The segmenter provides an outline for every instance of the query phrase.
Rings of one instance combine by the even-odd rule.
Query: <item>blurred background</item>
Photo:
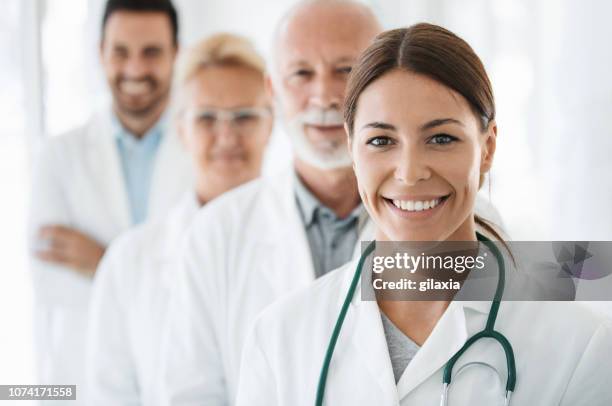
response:
[[[612,79],[611,27],[607,16],[612,15],[612,3],[604,1],[554,0],[372,0],[364,2],[373,7],[387,29],[424,21],[442,24],[467,40],[481,57],[491,77],[496,94],[499,134],[495,166],[489,184],[485,184],[483,192],[501,212],[508,234],[515,240],[612,240],[612,186],[609,179],[612,168]],[[34,384],[32,344],[32,296],[30,279],[26,266],[25,232],[32,157],[42,139],[60,134],[84,122],[108,97],[98,62],[98,46],[103,0],[0,0],[0,130],[0,261],[0,384]],[[266,56],[270,55],[269,47],[275,23],[294,0],[270,0],[263,2],[240,0],[174,0],[180,14],[182,45],[188,45],[212,32],[227,31],[249,36]],[[267,158],[266,173],[282,167],[290,160],[289,142],[276,130]]]

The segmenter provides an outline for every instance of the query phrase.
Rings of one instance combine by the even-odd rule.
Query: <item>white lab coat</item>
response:
[[[265,307],[290,291],[310,284],[315,278],[309,245],[296,201],[293,169],[289,169],[277,175],[259,179],[227,193],[214,201],[198,213],[186,243],[182,267],[172,299],[167,336],[162,363],[165,388],[171,405],[209,405],[233,404],[235,399],[242,346],[247,333],[254,319]],[[370,240],[373,234],[370,222],[366,220],[360,236],[360,240]],[[489,204],[487,213],[480,212],[485,218],[493,216],[496,223],[500,221],[494,209]],[[354,253],[359,254],[360,242]]]
[[[151,405],[158,404],[162,397],[158,392],[159,384],[161,333],[165,320],[170,285],[178,267],[178,253],[183,237],[199,207],[195,194],[189,192],[166,218],[139,226],[129,231],[113,242],[97,271],[90,307],[89,332],[87,351],[87,383],[88,405],[131,405],[138,404]]]
[[[495,327],[508,338],[513,347],[516,361],[517,382],[511,405],[566,406],[603,406],[612,404],[612,387],[609,380],[612,367],[612,323],[574,302],[502,302]],[[359,288],[350,305],[330,366],[324,401],[324,405],[410,405],[439,406],[442,387],[442,371],[448,359],[458,351],[468,338],[485,327],[491,302],[452,302],[428,338],[416,354],[396,385],[378,306],[375,301],[360,301]],[[353,261],[302,290],[281,300],[262,312],[245,344],[237,406],[314,405],[318,380],[326,349],[358,261]],[[488,362],[500,371],[503,384],[499,385],[493,371],[482,367],[471,367],[455,379],[450,391],[449,406],[469,406],[501,404],[506,381],[506,360],[500,345],[492,340],[480,340],[459,359],[454,370],[471,361]]]
[[[36,234],[42,225],[59,224],[76,228],[104,244],[109,244],[111,240],[131,225],[128,199],[115,138],[113,134],[110,109],[96,114],[85,126],[65,135],[49,139],[37,159],[34,170],[30,209],[30,244],[32,250],[36,245]],[[87,308],[90,295],[91,280],[67,268],[32,259],[32,266],[35,295],[35,330],[40,381],[47,384],[65,384],[78,383],[77,399],[82,399],[85,343],[87,322]],[[152,176],[148,211],[150,219],[165,214],[169,209],[192,184],[191,167],[177,137],[170,132],[163,137],[155,159],[154,172]]]

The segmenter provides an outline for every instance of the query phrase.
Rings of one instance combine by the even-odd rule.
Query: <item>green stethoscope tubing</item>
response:
[[[451,357],[445,366],[443,373],[443,382],[445,386],[450,385],[451,381],[453,368],[458,359],[466,352],[468,348],[481,338],[491,338],[497,341],[503,348],[506,358],[508,375],[506,385],[506,392],[514,392],[516,381],[516,373],[514,353],[511,344],[505,336],[493,328],[495,324],[505,286],[505,264],[502,254],[492,241],[480,233],[476,233],[478,241],[482,242],[489,248],[496,258],[499,269],[499,277],[495,293],[484,330],[477,333],[466,341],[460,350]],[[315,406],[322,406],[329,369],[334,350],[351,301],[354,296],[366,258],[374,251],[376,242],[372,241],[366,248],[360,258],[355,272],[332,333],[326,352],[317,387],[316,400]]]

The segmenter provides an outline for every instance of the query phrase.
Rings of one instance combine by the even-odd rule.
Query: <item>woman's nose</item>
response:
[[[394,175],[397,180],[408,185],[413,185],[419,182],[419,181],[429,179],[431,176],[431,171],[424,152],[413,146],[406,146],[401,153],[396,156],[398,160],[395,164],[395,170]]]
[[[215,140],[217,144],[226,147],[233,147],[239,144],[240,140],[240,135],[236,129],[231,121],[227,120],[221,120],[216,123],[216,129],[215,127],[216,135]]]

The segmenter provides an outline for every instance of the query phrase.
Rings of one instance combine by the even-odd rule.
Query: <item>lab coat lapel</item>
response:
[[[314,281],[315,273],[309,242],[296,199],[294,180],[294,168],[290,167],[276,175],[264,180],[267,184],[263,187],[270,188],[267,192],[272,197],[272,201],[267,201],[277,212],[269,216],[262,216],[256,220],[260,222],[254,229],[264,230],[260,236],[257,249],[261,253],[261,266],[268,269],[273,269],[285,274],[280,276],[275,272],[264,272],[272,284],[276,285],[290,277],[290,287],[303,286]],[[361,241],[371,241],[374,236],[374,225],[364,212],[363,225],[360,229],[360,235],[353,254],[353,258],[359,258],[361,251]],[[273,261],[278,261],[280,256],[290,261],[280,265]],[[285,291],[287,284],[283,282],[278,286]],[[270,253],[280,253],[281,251],[286,255],[270,255]],[[286,269],[292,269],[291,273],[287,274]]]
[[[293,256],[290,267],[295,269],[293,277],[298,278],[295,282],[308,283],[314,280],[315,272],[309,242],[296,199],[294,180],[294,167],[289,167],[271,179],[267,179],[272,194],[280,203],[279,213],[269,218],[262,216],[267,220],[275,220],[274,224],[262,224],[256,229],[267,230],[261,236],[260,243],[260,249],[271,250],[278,250],[266,252],[274,252],[290,250]],[[353,253],[353,259],[359,258],[361,251],[361,241],[371,241],[374,237],[374,226],[368,215],[364,212],[358,240]]]
[[[378,395],[381,405],[400,405],[392,367],[378,304],[374,301],[366,301],[361,299],[361,283],[359,281],[345,319],[336,348],[343,346],[343,341],[349,344],[357,353],[357,358],[364,362],[366,371],[371,376],[368,382],[375,382],[376,386],[380,391]],[[347,264],[346,274],[342,284],[342,291],[338,293],[337,310],[341,308],[346,298],[347,293],[359,261],[357,257]]]
[[[361,247],[363,243],[368,244],[375,239],[375,226],[373,221],[371,221],[366,211],[363,216],[363,224],[359,231],[359,237],[356,245],[354,250],[352,259],[359,259],[365,246]]]
[[[468,335],[464,305],[459,302],[452,302],[437,324],[428,338],[408,366],[401,377],[397,385],[400,400],[446,365],[447,361],[461,348],[467,339]],[[440,387],[442,387],[442,379],[440,376]]]
[[[196,193],[192,191],[185,193],[181,200],[172,208],[162,221],[164,225],[164,235],[158,237],[165,243],[159,247],[158,251],[152,254],[159,262],[173,262],[177,260],[184,240],[187,234],[190,225],[200,208]]]
[[[379,404],[390,405],[399,405],[399,400],[386,340],[382,324],[379,307],[375,301],[362,301],[360,297],[360,287],[358,286],[343,327],[343,331],[355,331],[351,336],[352,344],[365,364],[367,370],[371,376],[369,381],[374,382],[381,392]],[[344,284],[347,291],[357,262],[352,260],[353,265],[348,273],[349,277]],[[344,299],[346,292],[342,291],[340,304]],[[349,326],[354,323],[354,329]]]
[[[296,287],[306,285],[314,280],[315,274],[309,244],[296,200],[293,181],[293,168],[288,168],[280,174],[265,180],[271,200],[264,202],[275,205],[269,209],[279,211],[268,216],[262,216],[255,220],[262,222],[254,228],[262,231],[258,245],[258,250],[261,254],[262,267],[267,268],[274,271],[264,273],[269,279],[271,284],[286,293],[288,286]]]
[[[102,205],[107,207],[112,218],[104,221],[113,221],[118,225],[118,229],[125,229],[131,226],[132,222],[130,216],[129,206],[124,177],[122,173],[121,164],[111,122],[111,109],[106,109],[95,116],[87,129],[88,145],[88,165],[91,169],[92,178],[90,183],[99,187],[99,197]]]
[[[185,239],[188,233],[189,226],[193,221],[199,209],[199,205],[195,192],[188,192],[182,199],[170,212],[163,221],[161,231],[156,235],[150,237],[157,239],[153,246],[157,248],[156,252],[151,252],[153,265],[161,270],[161,276],[163,287],[171,286],[172,280],[175,278],[176,270],[180,268],[180,253]]]

